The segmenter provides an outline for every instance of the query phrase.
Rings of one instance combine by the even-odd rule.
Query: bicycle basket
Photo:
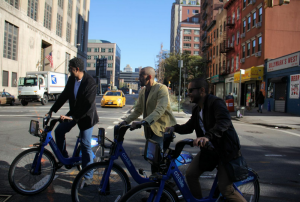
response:
[[[144,154],[144,159],[150,163],[151,164],[155,165],[159,165],[159,164],[161,160],[161,149],[159,143],[156,142],[150,139],[149,138],[146,142]]]

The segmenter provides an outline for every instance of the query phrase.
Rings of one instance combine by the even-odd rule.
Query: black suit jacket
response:
[[[96,96],[96,84],[93,78],[85,72],[81,82],[77,95],[76,100],[74,94],[75,76],[70,76],[64,90],[59,97],[52,107],[51,110],[55,112],[55,113],[64,105],[67,100],[69,100],[69,105],[70,111],[65,115],[72,116],[73,120],[75,120],[80,130],[85,130],[95,125],[99,120],[97,113],[95,100]]]
[[[206,133],[205,135],[200,127],[199,120],[200,116],[199,113],[201,109],[198,105],[195,105],[192,112],[192,115],[188,122],[182,125],[175,125],[175,132],[182,134],[187,134],[192,133],[195,129],[197,137],[207,137],[213,144],[217,150],[219,156],[222,161],[229,161],[239,156],[240,154],[240,146],[239,139],[231,121],[231,117],[224,101],[216,96],[208,94],[205,98],[203,113],[203,122]]]

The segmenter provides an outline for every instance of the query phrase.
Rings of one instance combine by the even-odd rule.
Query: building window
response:
[[[197,42],[199,42],[200,38],[201,37],[194,37],[194,41]]]
[[[259,37],[258,40],[258,51],[261,51],[262,49],[262,37]]]
[[[196,5],[196,1],[190,1],[191,6],[192,5]]]
[[[252,42],[252,54],[256,53],[255,52],[256,41],[254,39]]]
[[[113,64],[112,63],[108,63],[108,67],[113,67]]]
[[[113,48],[109,48],[108,51],[108,52],[112,53],[113,52]]]
[[[62,34],[62,25],[63,17],[61,15],[57,14],[57,18],[56,31],[56,35],[60,36],[61,38]]]
[[[192,20],[192,22],[197,23],[199,22],[199,18],[195,17],[193,17]]]
[[[87,48],[87,52],[91,52],[91,48]]]
[[[99,52],[99,48],[94,48],[94,52]]]
[[[239,56],[236,56],[236,70],[238,70],[239,66]]]
[[[12,72],[11,86],[12,87],[17,87],[17,73],[16,72]]]
[[[224,21],[224,25],[223,28],[224,30],[222,31],[227,31],[225,30],[226,26],[226,21]]]
[[[44,27],[45,27],[50,30],[51,30],[51,25],[52,11],[52,7],[46,3],[45,3],[44,18]]]
[[[194,51],[194,55],[199,55],[199,51]]]
[[[183,0],[182,4],[186,4],[186,0]]]
[[[94,67],[96,67],[96,63],[94,63]]]
[[[184,36],[184,41],[191,41],[191,36]]]
[[[251,24],[251,16],[249,16],[248,19],[248,30],[250,30]]]
[[[194,44],[194,49],[199,49],[199,44]]]
[[[187,22],[189,22],[189,17],[187,17]]]
[[[90,54],[89,56],[88,54],[87,59],[90,60],[91,58]]]
[[[101,55],[101,58],[105,58],[105,56],[103,55]]]
[[[247,7],[246,6],[246,0],[243,0],[243,8]]]
[[[252,1],[253,0],[248,0],[248,4],[250,4]]]
[[[213,56],[215,56],[215,47],[213,47]]]
[[[73,1],[72,0],[68,0],[68,9],[67,13],[69,17],[72,17],[72,7]]]
[[[232,24],[236,23],[235,22],[235,13],[233,13],[232,16]]]
[[[191,48],[191,44],[187,43],[184,43],[183,48],[189,48],[187,49]]]
[[[250,54],[250,43],[247,43],[247,55],[249,58]]]
[[[6,71],[3,70],[2,82],[2,86],[8,87],[8,73],[10,72]]]
[[[256,12],[254,12],[253,15],[253,26],[257,25],[256,24]]]
[[[191,30],[189,29],[184,29],[184,34],[191,34]]]
[[[218,34],[219,32],[217,28],[216,33],[217,36],[216,36],[218,39]]]
[[[240,16],[239,8],[237,8],[237,20],[239,20]]]
[[[259,16],[258,21],[261,22],[262,22],[262,7],[260,7],[259,10]]]
[[[64,0],[58,0],[58,6],[63,9]]]
[[[17,60],[18,38],[18,27],[14,26],[14,25],[7,22],[5,22],[4,40],[3,55],[4,58],[12,59],[13,60]]]
[[[10,5],[16,7],[14,8],[19,9],[19,0],[5,0],[6,2],[10,4]]]
[[[222,35],[222,24],[220,27],[220,35]]]
[[[66,37],[66,41],[70,43],[71,35],[71,24],[67,22],[67,26]]]
[[[87,67],[91,67],[91,63],[87,63]]]
[[[94,55],[94,58],[95,60],[98,59],[98,55]]]
[[[199,13],[199,10],[193,10],[193,13],[194,15]]]
[[[101,48],[101,52],[105,52],[105,48]]]
[[[198,30],[194,30],[194,35],[200,35],[200,31]]]
[[[235,36],[236,35],[232,35],[232,44],[234,47]]]
[[[218,56],[218,46],[216,46],[216,56]]]
[[[108,60],[113,60],[113,56],[108,56]]]
[[[237,31],[237,46],[239,43],[240,34],[239,31]]]
[[[218,64],[216,64],[216,70],[215,71],[217,76],[218,74]]]
[[[242,58],[245,58],[245,45],[243,45],[242,48]]]
[[[38,4],[38,0],[28,0],[28,5],[27,16],[28,16],[36,21],[37,20]]]
[[[234,58],[232,56],[231,65],[231,72],[235,71],[234,70]]]
[[[213,64],[213,67],[212,72],[214,76],[215,74],[215,64]]]
[[[243,23],[243,33],[247,32],[246,31],[246,20],[244,20]]]
[[[187,14],[189,14],[189,8],[187,11]]]

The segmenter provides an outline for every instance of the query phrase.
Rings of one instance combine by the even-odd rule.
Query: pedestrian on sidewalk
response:
[[[148,66],[141,69],[139,75],[139,79],[142,86],[146,86],[141,89],[135,108],[133,112],[122,122],[121,121],[120,125],[130,124],[129,123],[135,120],[141,115],[143,115],[143,120],[138,122],[133,122],[130,129],[136,129],[139,125],[144,125],[145,139],[151,139],[160,144],[160,147],[163,148],[163,137],[161,131],[165,131],[165,128],[172,126],[176,124],[176,120],[173,114],[171,109],[168,91],[168,87],[162,84],[154,82],[155,72],[154,68]],[[153,174],[158,171],[157,167],[151,165],[151,170]]]
[[[193,146],[201,146],[201,149],[189,165],[188,169],[186,171],[186,179],[191,192],[195,198],[200,199],[202,198],[201,186],[200,185],[199,178],[202,173],[207,171],[211,171],[218,165],[218,187],[223,196],[225,196],[228,201],[237,202],[246,202],[242,195],[234,189],[232,179],[229,178],[228,170],[225,168],[225,164],[241,155],[240,148],[240,142],[237,134],[231,121],[231,117],[225,103],[222,99],[208,93],[208,84],[205,78],[198,78],[191,81],[188,86],[189,95],[191,102],[196,104],[193,109],[191,118],[184,124],[180,125],[178,124],[172,127],[167,128],[166,131],[175,132],[181,134],[191,134],[195,130],[197,138],[194,139]],[[215,148],[215,151],[211,151],[204,147],[209,140]]]
[[[257,97],[256,101],[257,103],[259,108],[258,108],[257,112],[263,113],[262,112],[262,107],[264,103],[264,99],[265,99],[263,94],[262,91],[260,91],[258,96]]]

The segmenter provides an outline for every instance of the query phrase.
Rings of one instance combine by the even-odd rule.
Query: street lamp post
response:
[[[244,69],[240,69],[240,73],[239,88],[239,104],[238,105],[240,109],[241,106],[241,84],[242,74],[245,74],[245,70]]]
[[[183,66],[183,60],[178,60],[178,66],[180,69],[179,84],[179,88],[178,103],[178,114],[180,110],[180,97],[181,83],[181,69]]]

